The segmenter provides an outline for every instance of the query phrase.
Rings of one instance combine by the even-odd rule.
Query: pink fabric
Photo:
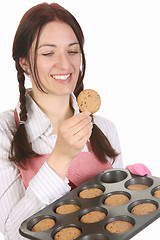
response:
[[[100,173],[105,170],[113,168],[110,162],[108,161],[104,163],[101,162],[97,159],[92,151],[88,152],[81,152],[77,157],[73,159],[68,171],[67,176],[67,177],[74,185],[78,186],[87,181],[96,175]]]
[[[70,166],[68,171],[67,176],[66,176],[71,183],[72,188],[80,185],[91,178],[103,171],[112,168],[112,166],[108,161],[105,163],[100,162],[95,156],[92,152],[82,152],[75,158],[74,158]],[[30,181],[37,173],[49,156],[49,154],[44,154],[46,155],[41,155],[40,157],[27,159],[25,166],[24,164],[25,170],[20,167],[18,167],[19,171],[20,171],[23,182],[26,188],[28,187]]]
[[[143,175],[149,174],[147,175],[152,175],[150,171],[144,164],[136,163],[137,164],[129,165],[125,168],[127,169],[132,173],[136,175],[145,176]]]
[[[19,166],[18,165],[19,172],[20,170],[21,175],[25,188],[27,188],[31,179],[35,176],[46,160],[48,159],[49,155],[50,154],[47,154],[43,155],[39,156],[41,157],[37,157],[31,158],[26,160],[26,162],[23,166],[26,168],[24,169],[23,169]]]
[[[88,148],[89,148],[89,152],[82,152],[75,158],[72,161],[67,174],[67,177],[70,182],[70,186],[73,188],[83,183],[101,172],[108,169],[112,168],[111,162],[107,161],[104,163],[100,162],[93,153],[89,142],[87,142]],[[18,167],[19,171],[20,171],[23,182],[26,188],[28,187],[30,181],[37,173],[44,163],[48,158],[50,154],[45,154],[38,157],[27,159],[25,165],[24,164],[25,169]],[[15,121],[18,126],[19,122],[18,116],[16,110],[15,111]]]

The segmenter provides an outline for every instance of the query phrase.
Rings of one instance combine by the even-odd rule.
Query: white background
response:
[[[102,99],[102,104],[98,114],[103,116],[113,121],[117,128],[121,144],[124,166],[138,162],[146,164],[154,176],[160,176],[159,164],[160,160],[160,156],[159,152],[160,120],[159,106],[160,100],[159,88],[160,76],[160,0],[109,0],[94,0],[90,1],[82,0],[57,0],[57,2],[66,8],[76,17],[84,32],[85,38],[85,50],[87,63],[87,67],[84,84],[86,88],[91,88],[97,90]],[[30,7],[44,1],[32,0],[15,0],[13,1],[2,1],[1,6],[0,25],[1,32],[0,43],[1,62],[0,79],[0,112],[14,108],[18,100],[18,84],[16,78],[16,73],[12,56],[12,44],[15,32],[22,16]],[[156,229],[159,220],[137,235],[134,239],[140,239],[144,236],[146,240],[150,239],[149,234]],[[46,1],[50,3],[53,1]]]

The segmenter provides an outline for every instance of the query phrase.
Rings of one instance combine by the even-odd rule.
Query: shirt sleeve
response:
[[[64,195],[66,193],[70,191],[70,188],[68,184],[68,180],[66,177],[64,181],[50,168],[46,162],[45,162],[41,168],[32,180],[30,181],[29,186],[35,195],[39,198],[42,203],[46,204],[50,204],[53,200],[53,199],[57,199]]]
[[[43,208],[48,204],[49,204],[68,192],[70,189],[67,179],[63,180],[58,177],[49,167],[46,162],[42,167],[37,174],[32,180],[26,190],[22,181],[21,176],[17,167],[12,163],[8,160],[8,156],[10,147],[10,142],[6,134],[0,129],[0,230],[4,235],[6,240],[17,240],[26,239],[19,234],[19,228],[21,224],[24,220]]]

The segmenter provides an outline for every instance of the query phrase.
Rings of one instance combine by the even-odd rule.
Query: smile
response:
[[[64,81],[68,79],[71,75],[72,74],[68,74],[66,75],[51,75],[54,79],[59,80],[64,80]]]

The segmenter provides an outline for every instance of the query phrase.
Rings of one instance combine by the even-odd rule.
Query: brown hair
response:
[[[35,51],[34,56],[34,63],[32,75],[34,76],[35,83],[39,90],[44,92],[38,79],[36,61],[36,55],[38,43],[40,32],[43,26],[49,22],[58,20],[67,23],[73,30],[76,36],[80,46],[82,58],[82,66],[74,92],[76,98],[83,89],[83,80],[85,72],[85,65],[86,67],[85,57],[83,49],[84,42],[84,38],[82,30],[79,24],[73,15],[65,9],[59,5],[55,3],[50,4],[44,3],[35,6],[26,12],[22,18],[16,32],[13,44],[13,52],[12,56],[15,61],[15,64],[17,72],[17,78],[19,83],[20,101],[20,121],[26,121],[27,119],[26,98],[25,97],[26,92],[24,82],[25,84],[25,78],[24,71],[19,63],[20,58],[26,57],[30,65],[29,51],[32,44],[35,39],[36,39]],[[27,137],[27,133],[24,124],[18,124],[16,130],[13,135],[13,140],[11,145],[10,160],[15,162],[17,165],[24,166],[26,158],[30,158],[34,156],[38,156],[38,154],[33,151]],[[93,151],[100,161],[106,161],[106,156],[111,157],[114,162],[116,156],[118,155],[111,145],[106,137],[98,127],[94,123],[91,138],[91,146]]]

